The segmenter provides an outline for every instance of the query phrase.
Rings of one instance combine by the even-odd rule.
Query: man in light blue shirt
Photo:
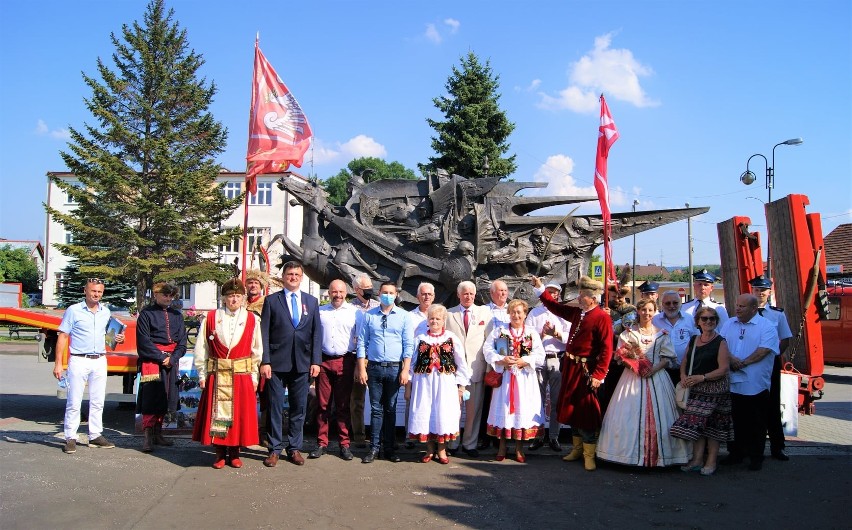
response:
[[[362,459],[362,463],[371,463],[377,458],[383,443],[385,458],[393,463],[401,460],[394,450],[395,438],[396,400],[400,387],[409,382],[409,368],[413,351],[413,322],[408,312],[396,306],[397,289],[394,282],[384,282],[380,288],[380,306],[364,313],[358,325],[357,355],[358,359],[358,379],[361,384],[366,384],[369,390],[371,409],[371,431],[370,452]]]
[[[729,319],[722,327],[720,333],[725,340],[730,354],[730,382],[732,401],[732,415],[734,430],[734,443],[728,443],[729,455],[720,464],[729,465],[741,463],[746,455],[750,457],[749,470],[761,470],[766,437],[767,413],[769,402],[770,378],[775,356],[779,354],[778,350],[779,342],[777,331],[773,323],[758,314],[758,298],[751,294],[741,294],[736,301],[736,318]]]
[[[678,361],[666,369],[675,386],[680,380],[680,366],[685,356],[687,347],[692,336],[700,333],[695,324],[693,317],[682,310],[680,296],[676,291],[670,290],[663,293],[659,303],[658,312],[652,319],[652,324],[657,328],[667,332],[673,344]]]
[[[88,421],[89,447],[112,448],[116,446],[103,436],[102,420],[107,378],[107,366],[105,340],[106,329],[111,317],[110,310],[100,302],[104,292],[104,282],[96,278],[88,278],[84,290],[84,301],[70,306],[64,313],[59,329],[53,375],[61,380],[66,351],[68,351],[66,382],[67,395],[64,422],[65,445],[63,450],[67,455],[76,452],[77,432],[80,422],[80,412],[84,391],[87,384],[89,389],[89,416]],[[124,334],[117,334],[115,340],[119,343],[124,342]]]

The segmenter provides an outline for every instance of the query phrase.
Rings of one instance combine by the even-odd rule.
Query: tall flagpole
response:
[[[242,247],[242,254],[240,266],[241,268],[241,281],[245,284],[246,270],[246,265],[248,236],[249,204],[248,198],[250,191],[246,181],[246,189],[244,199],[244,212],[243,231],[241,249]],[[256,56],[259,43],[259,32],[257,32],[255,46],[255,58],[253,58],[253,69],[251,85],[251,99],[249,117],[248,132],[249,136],[248,141],[250,146],[251,138],[252,115],[255,105],[255,89],[254,91],[255,77],[254,66],[256,62]],[[246,172],[248,173],[251,162],[247,162]]]

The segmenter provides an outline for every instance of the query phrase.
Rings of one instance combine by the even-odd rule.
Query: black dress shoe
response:
[[[340,449],[340,457],[344,460],[349,461],[353,459],[353,455],[348,446],[342,446]]]
[[[783,451],[785,450],[779,450],[775,451],[772,451],[772,457],[777,460],[782,461],[789,461],[790,459],[788,455]]]
[[[362,459],[362,463],[367,464],[371,463],[378,457],[378,453],[380,453],[376,450],[372,450],[368,453]]]
[[[742,463],[744,459],[741,457],[729,455],[720,461],[719,460],[719,464],[724,466],[737,465]]]
[[[549,441],[549,446],[553,451],[557,452],[561,452],[562,448],[558,440],[556,439],[552,439],[552,437]]]
[[[536,438],[529,444],[528,448],[530,451],[534,451],[539,449],[540,448],[544,445],[544,443],[543,439]]]
[[[386,453],[385,458],[389,461],[394,463],[398,463],[401,462],[401,457],[394,452],[395,453]]]
[[[479,451],[476,449],[467,449],[462,447],[462,451],[468,456],[472,458],[476,458],[479,457]]]
[[[454,456],[457,454],[458,450],[458,448],[453,449],[449,448],[447,448],[447,454],[450,456]]]
[[[318,447],[309,453],[309,458],[314,459],[320,458],[321,456],[327,452],[325,446],[318,446]]]
[[[490,440],[486,438],[482,440],[478,443],[477,448],[479,450],[484,450],[489,448],[491,444]]]

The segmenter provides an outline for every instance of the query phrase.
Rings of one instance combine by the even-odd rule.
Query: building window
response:
[[[70,193],[66,191],[65,194],[65,204],[77,204],[77,201],[72,197]],[[69,181],[68,184],[78,189],[82,188],[82,183],[78,182]]]
[[[62,273],[55,273],[54,276],[55,279],[54,284],[54,298],[58,298],[62,289],[64,288],[64,281]]]
[[[247,252],[250,254],[255,251],[257,244],[268,244],[270,240],[271,227],[251,227],[247,232],[247,243],[248,241]],[[246,258],[251,262],[251,256]]]
[[[249,194],[249,205],[272,205],[272,182],[257,183],[257,193],[253,195]]]
[[[179,300],[189,301],[191,298],[191,292],[192,284],[178,284],[179,296]]]
[[[223,191],[227,199],[235,199],[239,196],[242,191],[242,182],[226,182]]]
[[[239,253],[240,247],[240,237],[236,237],[227,244],[219,246],[219,252],[227,254],[234,253]]]
[[[69,231],[66,231],[65,236],[65,243],[66,245],[70,245],[74,243],[73,233]]]

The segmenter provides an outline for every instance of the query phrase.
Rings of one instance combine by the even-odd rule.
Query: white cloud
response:
[[[628,102],[637,107],[658,106],[660,102],[649,98],[640,84],[640,78],[653,75],[653,69],[639,62],[628,49],[611,49],[612,32],[595,38],[594,48],[572,65],[569,72],[569,85],[554,96],[544,93],[540,93],[539,107],[547,109],[558,110],[568,109],[577,112],[594,112],[598,107],[598,97],[601,92],[611,98]]]
[[[336,142],[334,145],[327,145],[323,142],[315,138],[313,148],[315,165],[336,164],[344,165],[355,158],[368,157],[385,158],[387,154],[386,148],[374,139],[363,134],[358,135],[343,143]]]
[[[435,25],[431,23],[426,25],[425,37],[429,40],[436,44],[440,44],[443,39]]]
[[[586,187],[578,185],[571,174],[574,168],[574,161],[566,155],[558,154],[548,157],[544,164],[537,170],[533,177],[534,182],[542,182],[548,184],[547,188],[539,190],[538,194],[549,195],[564,195],[595,196],[596,193],[592,184]]]
[[[34,132],[38,135],[47,135],[53,138],[66,140],[70,138],[70,131],[66,128],[55,129],[51,130],[48,126],[44,120],[38,118],[36,127]]]
[[[444,24],[450,27],[450,33],[453,34],[457,33],[459,29],[460,25],[460,21],[457,20],[452,18],[448,18],[444,20]]]
[[[516,92],[531,92],[536,90],[540,86],[542,81],[539,79],[534,79],[525,87],[517,86],[514,88]]]

